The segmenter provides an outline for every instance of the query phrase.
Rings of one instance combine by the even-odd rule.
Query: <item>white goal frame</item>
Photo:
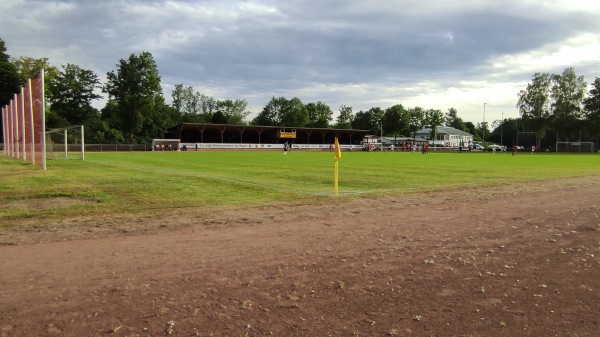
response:
[[[180,144],[180,140],[178,139],[153,139],[152,144],[152,151],[177,151],[179,148]],[[168,147],[170,144],[171,148],[169,150]]]
[[[591,142],[556,142],[555,148],[556,152],[575,153],[595,153],[595,143]]]
[[[84,160],[85,156],[84,125],[78,126],[69,126],[56,128],[45,131],[46,141],[46,146],[45,157],[48,159],[79,159]],[[72,130],[76,133],[80,133],[80,140],[79,144],[75,143],[69,144],[68,130]],[[52,139],[54,134],[62,135],[61,136],[62,143],[55,144]],[[65,153],[64,154],[63,158],[50,155],[59,152]],[[74,152],[79,154],[79,156],[69,156],[69,154]],[[55,136],[54,139],[58,139]]]

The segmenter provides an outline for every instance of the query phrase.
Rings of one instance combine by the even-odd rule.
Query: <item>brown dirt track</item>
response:
[[[600,336],[600,176],[521,185],[506,185],[487,188],[340,201],[319,205],[280,205],[248,209],[226,209],[207,211],[180,210],[176,213],[134,218],[70,219],[36,231],[19,231],[19,225],[0,233],[0,336],[435,336]]]

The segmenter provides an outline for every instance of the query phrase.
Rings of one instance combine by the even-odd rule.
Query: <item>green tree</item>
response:
[[[149,52],[142,52],[139,56],[132,53],[127,60],[121,59],[117,67],[117,71],[107,72],[107,83],[102,90],[109,95],[108,100],[111,105],[102,112],[103,118],[108,121],[112,128],[122,131],[126,141],[133,143],[148,143],[153,138],[159,138],[166,127],[174,122],[166,112],[160,84],[160,78],[155,61]]]
[[[84,125],[88,126],[93,120],[99,118],[99,112],[92,106],[92,102],[101,98],[101,96],[95,92],[101,88],[100,81],[97,75],[90,70],[83,69],[76,65],[67,63],[57,75],[49,80],[47,100],[50,106],[51,111],[65,121],[67,125]],[[53,125],[48,121],[49,127],[55,127],[61,125]]]
[[[10,60],[10,56],[5,52],[7,51],[4,40],[0,39],[0,107],[3,107],[9,103],[14,97],[14,95],[20,91],[21,82],[19,78],[19,74],[15,65]],[[0,134],[4,130],[0,127]]]
[[[270,101],[263,108],[263,109],[251,122],[252,125],[271,126],[276,126],[280,125],[281,117],[282,112],[285,107],[287,103],[287,99],[284,97],[272,97]]]
[[[462,131],[466,131],[467,129],[464,120],[459,117],[458,118],[458,113],[456,109],[455,108],[451,108],[446,112],[444,122],[445,120],[445,125]]]
[[[352,107],[347,107],[349,106],[342,105],[339,109],[339,114],[337,118],[336,119],[336,125],[335,123],[336,128],[343,129],[348,129],[352,128],[352,124],[354,117],[352,109]]]
[[[423,108],[419,107],[408,109],[410,116],[409,132],[412,133],[412,137],[415,138],[416,136],[416,131],[420,130],[424,125],[425,123],[425,112]]]
[[[356,129],[370,130],[371,134],[377,135],[381,135],[381,124],[384,112],[380,107],[374,107],[365,112],[360,111],[356,114],[354,119],[352,123],[352,127]]]
[[[279,126],[292,127],[303,127],[307,125],[309,121],[308,111],[307,111],[306,107],[299,98],[293,98],[287,102],[280,114],[280,122]]]
[[[212,97],[204,94],[199,94],[201,114],[204,120],[208,121],[212,119],[213,114],[217,111],[218,107],[218,101]]]
[[[586,131],[589,135],[591,137],[595,138],[597,144],[600,144],[600,78],[596,78],[592,84],[592,88],[590,89],[588,97],[583,101],[584,107],[584,115],[586,123],[585,126]]]
[[[552,98],[552,76],[547,73],[535,73],[533,77],[532,82],[528,84],[526,89],[519,92],[517,105],[523,122],[527,124],[529,128],[542,134],[546,132],[550,125],[550,117],[553,115],[551,110],[552,106],[551,102]]]
[[[384,133],[397,135],[396,134],[404,135],[409,133],[410,119],[410,114],[401,104],[397,104],[393,106],[386,109],[383,116],[383,125]]]
[[[227,118],[223,112],[219,110],[217,110],[213,115],[211,119],[211,123],[216,124],[227,124]]]
[[[299,98],[295,98],[288,100],[284,97],[273,97],[258,115],[251,121],[251,125],[277,126],[292,127],[305,127],[309,121],[308,111],[307,111],[306,107]]]
[[[430,138],[433,140],[437,140],[437,127],[443,125],[444,121],[444,114],[438,109],[428,109],[425,113],[425,124],[429,126],[431,130]]]
[[[57,67],[50,65],[47,58],[38,58],[24,57],[22,56],[12,61],[16,68],[19,75],[20,81],[21,84],[25,84],[29,79],[35,77],[40,71],[40,70],[44,69],[45,86],[47,86],[52,79],[58,75],[60,71]]]
[[[473,135],[473,139],[476,140],[480,140],[482,139],[481,135],[481,131],[471,122],[465,122],[466,132],[467,132]]]
[[[17,70],[14,64],[10,62],[10,56],[6,52],[5,42],[0,38],[0,108],[5,106],[10,103],[10,100],[14,98],[14,94],[19,92],[21,84]],[[3,130],[4,130],[2,118],[0,116],[0,139],[3,139]]]
[[[329,122],[333,120],[333,113],[330,107],[326,104],[320,101],[316,103],[307,103],[306,108],[308,113],[309,119],[307,126],[312,127],[321,128],[325,128],[329,127]]]
[[[217,102],[217,110],[221,112],[225,117],[227,124],[238,125],[243,125],[245,124],[244,120],[249,113],[246,109],[247,107],[247,101],[244,99],[235,99],[237,100],[226,99]]]
[[[585,96],[585,92],[587,85],[583,76],[577,76],[572,68],[566,68],[561,75],[551,75],[553,84],[552,89],[553,105],[552,103],[553,112],[553,116],[555,124],[555,131],[568,136],[574,136],[580,129],[583,116],[582,105]]]

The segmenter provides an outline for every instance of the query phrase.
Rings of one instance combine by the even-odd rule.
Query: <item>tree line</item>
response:
[[[273,97],[254,118],[248,121],[247,101],[243,99],[217,99],[194,90],[192,86],[177,84],[171,93],[172,103],[167,105],[163,96],[160,76],[152,54],[145,52],[120,60],[113,71],[108,72],[103,85],[96,73],[73,64],[63,65],[59,68],[49,64],[47,57],[38,59],[27,57],[12,58],[7,54],[4,41],[0,38],[0,106],[6,105],[23,84],[41,69],[45,69],[46,107],[46,126],[52,128],[73,125],[86,125],[85,141],[89,143],[118,143],[146,144],[155,138],[162,138],[166,129],[181,123],[213,123],[218,124],[355,129],[369,130],[373,134],[414,136],[417,131],[424,127],[449,126],[473,134],[476,139],[497,142],[504,138],[509,145],[517,132],[531,131],[538,132],[543,140],[574,139],[580,135],[598,141],[600,125],[600,81],[597,77],[587,97],[585,91],[587,86],[582,76],[577,77],[572,68],[566,68],[562,75],[535,74],[531,83],[519,93],[518,107],[522,117],[493,122],[494,130],[490,132],[487,122],[474,124],[460,118],[456,109],[450,108],[446,111],[418,107],[406,108],[400,103],[384,109],[377,107],[355,113],[351,107],[342,104],[334,121],[331,107],[321,101],[305,103],[298,98]],[[107,96],[106,105],[100,110],[93,107],[93,102],[102,99],[100,92]]]

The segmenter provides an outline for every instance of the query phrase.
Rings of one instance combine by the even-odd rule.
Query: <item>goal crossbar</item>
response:
[[[68,126],[50,129],[45,132],[46,140],[46,158],[53,159],[58,159],[60,158],[55,154],[63,151],[65,160],[69,158],[69,154],[74,152],[79,154],[78,159],[85,160],[84,125],[79,125],[77,126]],[[68,130],[72,130],[71,134]],[[70,138],[69,135],[73,135]]]
[[[595,153],[595,143],[591,142],[556,142],[556,152],[580,153]]]

